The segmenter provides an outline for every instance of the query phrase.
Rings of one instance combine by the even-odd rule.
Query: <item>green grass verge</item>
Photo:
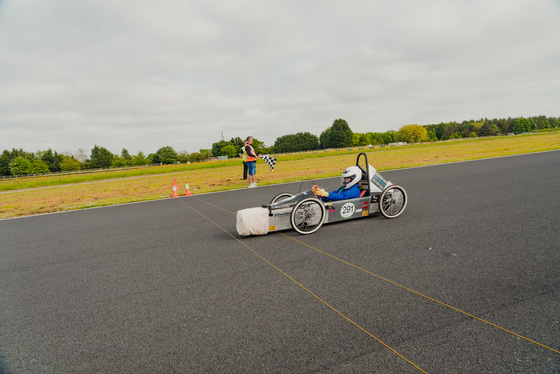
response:
[[[187,180],[195,193],[202,193],[244,188],[248,182],[241,180],[241,161],[237,159],[185,165],[177,165],[60,176],[0,181],[0,218],[6,218],[36,214],[165,198],[170,196],[172,183],[175,178],[181,194]],[[338,176],[343,168],[355,164],[357,153],[366,152],[369,163],[381,171],[385,170],[423,166],[560,149],[560,132],[503,137],[473,138],[455,141],[429,143],[392,147],[358,147],[351,149],[334,150],[276,155],[278,162],[275,170],[272,174],[264,162],[259,159],[257,179],[259,185],[266,185]]]

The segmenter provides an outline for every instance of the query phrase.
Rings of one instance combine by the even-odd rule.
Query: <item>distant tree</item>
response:
[[[109,151],[106,148],[95,145],[91,152],[90,161],[90,168],[109,168],[112,163],[114,155]]]
[[[221,149],[222,153],[222,156],[233,157],[239,156],[238,155],[239,149],[234,146],[234,145],[230,143]]]
[[[178,153],[177,157],[177,161],[180,163],[186,163],[190,161],[189,154],[187,151],[182,151]]]
[[[295,152],[315,150],[319,149],[319,138],[315,135],[308,132],[301,132],[295,134],[285,135],[277,138],[273,146],[274,152],[278,153],[291,152]]]
[[[111,167],[124,167],[132,165],[132,157],[129,153],[125,148],[123,148],[120,156],[114,156],[111,165]]]
[[[428,134],[427,130],[423,126],[415,124],[410,125],[406,125],[401,127],[397,132],[395,137],[395,141],[400,142],[413,143],[424,142],[428,141]]]
[[[440,123],[439,125],[435,125],[427,126],[428,131],[431,127],[435,133],[435,134],[439,140],[444,140],[448,139],[449,133],[448,135],[444,128],[449,126],[448,124]]]
[[[114,156],[111,165],[111,167],[125,167],[130,165],[128,161],[124,158],[120,156]]]
[[[320,148],[323,149],[329,148],[328,147],[330,137],[331,129],[330,127],[329,127],[322,132],[319,137],[320,144]]]
[[[382,133],[376,132],[374,133],[369,133],[371,138],[371,143],[369,144],[375,145],[384,144],[384,138]]]
[[[508,119],[502,120],[504,124],[504,130],[502,131],[505,135],[507,133],[514,132],[513,127],[515,123],[515,119],[510,117],[506,118]]]
[[[521,117],[521,118],[516,119],[513,126],[513,129],[512,129],[515,134],[518,134],[530,131],[531,129],[531,123],[525,118]]]
[[[121,158],[126,161],[126,165],[131,165],[132,163],[132,157],[129,153],[124,147],[121,152]]]
[[[348,147],[352,146],[353,142],[353,134],[351,129],[346,121],[342,119],[338,119],[333,122],[332,126],[328,128],[321,134],[319,138],[320,142],[320,147],[324,149],[329,148],[339,148]]]
[[[51,172],[48,166],[43,160],[39,159],[36,159],[31,161],[31,167],[30,174],[42,174]]]
[[[200,148],[199,153],[202,158],[202,160],[204,160],[208,159],[211,155],[211,151],[208,149],[201,149]]]
[[[170,146],[159,148],[155,155],[156,157],[156,163],[169,164],[173,164],[177,163],[177,154],[175,150]]]
[[[12,160],[9,165],[11,175],[19,175],[30,174],[32,171],[32,162],[28,159],[21,156],[18,156]]]
[[[367,143],[364,145],[373,145],[375,142],[375,138],[374,140],[373,133],[371,132],[366,132],[365,135]]]
[[[460,132],[459,131],[459,124],[455,122],[451,122],[449,123],[440,123],[440,124],[436,126],[436,134],[440,140],[444,140],[451,139],[452,134]],[[457,136],[456,134],[455,137]],[[458,136],[461,137],[463,136]]]
[[[437,141],[438,139],[434,130],[430,130],[428,133],[428,140],[431,142]]]
[[[140,150],[137,155],[133,156],[131,161],[131,165],[138,166],[146,165],[150,163],[151,162]]]
[[[480,132],[484,122],[483,120],[479,121],[474,121],[472,120],[468,122],[463,122],[464,128],[464,137],[473,137],[477,137]],[[474,136],[473,135],[474,132]]]
[[[371,139],[371,137],[366,133],[353,133],[353,141],[352,145],[355,146],[363,146],[367,145],[372,144]]]
[[[543,115],[540,116],[535,117],[531,117],[530,121],[531,120],[535,125],[535,129],[540,129],[551,128],[550,123],[547,117]]]
[[[191,153],[189,157],[191,162],[201,162],[209,158],[210,156],[210,150],[208,149],[200,149],[199,152],[195,152]]]
[[[3,151],[6,153],[3,153],[3,157],[6,156],[8,161],[8,164],[16,158],[20,156],[29,160],[30,161],[34,160],[36,158],[34,153],[24,151],[22,148],[18,149],[12,148],[12,150],[8,152],[9,151]]]
[[[383,136],[383,143],[381,144],[387,144],[394,143],[395,141],[396,131],[392,130],[390,130],[382,134]]]
[[[494,136],[497,134],[498,130],[496,125],[492,125],[488,122],[485,122],[481,128],[480,131],[480,136],[486,137],[489,136]]]
[[[10,167],[10,163],[12,159],[9,151],[8,150],[4,150],[0,156],[0,175],[5,176],[11,175]]]
[[[217,142],[212,144],[212,148],[211,153],[213,157],[223,156],[224,154],[222,150],[222,148],[227,147],[225,146],[231,145],[231,143],[224,140],[221,140]]]
[[[237,138],[233,138],[228,142],[231,143],[237,149],[239,150],[242,146],[243,148],[244,141],[239,137],[235,137]]]
[[[200,162],[204,160],[205,160],[205,158],[201,153],[197,152],[192,152],[194,153],[190,153],[189,158],[191,162]]]
[[[48,167],[49,171],[54,172],[60,171],[61,169],[60,164],[62,160],[62,155],[59,155],[55,150],[54,154],[51,149],[46,150],[48,151],[43,151],[37,152],[37,157],[43,161]]]
[[[73,157],[64,155],[62,155],[62,160],[60,164],[61,171],[68,171],[81,170],[82,166],[82,164],[77,160]]]

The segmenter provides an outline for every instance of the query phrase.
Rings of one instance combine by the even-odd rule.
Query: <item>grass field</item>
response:
[[[240,160],[228,160],[196,164],[167,166],[106,172],[0,181],[0,219],[133,202],[167,198],[171,195],[173,180],[177,180],[180,195],[185,191],[185,181],[189,183],[192,192],[196,194],[243,188],[247,187],[247,182],[242,180],[242,168]],[[487,138],[471,138],[455,141],[419,144],[394,147],[363,148],[284,155],[278,155],[276,169],[271,173],[265,162],[260,159],[257,165],[257,181],[260,186],[279,183],[338,176],[345,167],[355,164],[357,153],[366,152],[369,162],[380,171],[520,154],[560,149],[560,132]]]

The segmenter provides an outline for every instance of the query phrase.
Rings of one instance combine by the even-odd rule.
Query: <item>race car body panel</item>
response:
[[[347,220],[350,219],[363,217],[369,215],[370,209],[370,197],[363,197],[361,198],[329,202],[325,203],[325,205],[327,212],[325,223],[329,223]]]

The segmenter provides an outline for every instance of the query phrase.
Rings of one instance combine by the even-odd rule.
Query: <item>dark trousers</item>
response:
[[[247,178],[248,168],[246,162],[243,162],[243,179],[246,180]]]

